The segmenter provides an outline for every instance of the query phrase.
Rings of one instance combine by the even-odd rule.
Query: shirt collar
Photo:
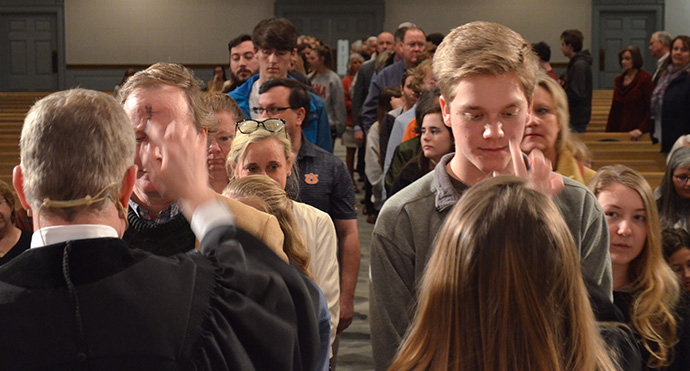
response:
[[[77,225],[67,225],[44,227],[38,230],[33,233],[30,247],[35,248],[60,243],[66,241],[99,238],[120,238],[117,232],[112,226],[93,224],[81,224]]]
[[[160,211],[156,216],[151,215],[148,211],[144,209],[135,202],[130,198],[129,205],[134,211],[141,220],[146,223],[152,225],[164,224],[168,222],[178,215],[180,211],[178,202],[174,202],[165,209]]]
[[[659,66],[661,66],[669,56],[670,55],[670,51],[669,53],[666,53],[665,55],[658,59],[657,64]]]
[[[433,171],[433,176],[436,184],[437,194],[436,192],[435,205],[437,210],[442,211],[455,205],[459,200],[462,195],[460,190],[459,190],[454,186],[450,174],[446,171],[446,166],[453,158],[455,154],[454,152],[444,155],[436,166]],[[459,183],[465,186],[465,189],[469,188],[463,183],[459,181]]]
[[[298,161],[305,157],[316,157],[315,145],[312,143],[302,134],[302,141],[298,154]]]

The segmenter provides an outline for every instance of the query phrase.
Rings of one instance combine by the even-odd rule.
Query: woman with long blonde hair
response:
[[[523,178],[502,176],[483,181],[470,188],[451,212],[437,237],[433,253],[421,283],[419,304],[414,321],[404,339],[396,361],[390,366],[392,370],[616,370],[615,363],[609,355],[599,334],[580,270],[577,249],[566,225],[552,201],[545,195],[533,189]]]
[[[688,370],[690,366],[685,359],[689,341],[680,337],[688,337],[687,320],[678,317],[679,285],[673,273],[663,259],[659,218],[652,190],[646,180],[636,171],[621,165],[601,167],[589,185],[604,210],[609,228],[614,296],[614,303],[622,312],[627,322],[637,334],[644,364],[650,369],[669,369]]]
[[[277,218],[285,238],[285,252],[290,262],[302,271],[311,280],[307,281],[320,288],[310,271],[310,253],[306,246],[293,212],[293,202],[288,198],[286,193],[277,182],[264,175],[251,175],[231,181],[224,191],[225,196],[232,198],[270,214]],[[315,369],[325,371],[329,369],[329,360],[332,356],[331,349],[331,344],[334,334],[329,304],[321,289],[319,308],[319,331],[321,350],[319,357],[319,362]]]
[[[231,181],[223,192],[224,196],[235,199],[276,217],[284,236],[284,251],[288,257],[289,262],[293,264],[309,278],[314,279],[309,269],[310,255],[293,215],[292,201],[288,198],[285,192],[276,182],[265,176],[259,175],[253,175]]]

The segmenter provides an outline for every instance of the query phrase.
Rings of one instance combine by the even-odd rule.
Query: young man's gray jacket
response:
[[[370,320],[373,355],[376,370],[386,370],[393,361],[400,343],[413,317],[416,300],[416,290],[431,254],[435,237],[450,210],[460,199],[461,193],[453,187],[445,166],[455,154],[451,153],[443,157],[434,170],[387,200],[379,215],[373,233],[371,251]],[[564,177],[565,189],[553,199],[565,220],[579,249],[582,271],[585,279],[599,287],[612,298],[612,284],[608,229],[603,212],[594,195],[583,184]]]

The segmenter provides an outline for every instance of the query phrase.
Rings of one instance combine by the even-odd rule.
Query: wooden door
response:
[[[3,14],[0,19],[1,28],[0,35],[7,35],[7,38],[0,38],[0,90],[9,91],[53,91],[58,89],[58,54],[57,31],[57,18],[55,14],[33,13],[35,14]]]

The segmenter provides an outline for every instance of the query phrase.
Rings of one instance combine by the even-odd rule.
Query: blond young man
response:
[[[585,278],[611,296],[611,278],[606,221],[594,196],[582,185],[553,173],[551,165],[540,153],[534,153],[525,161],[519,147],[525,125],[529,118],[529,107],[536,80],[538,63],[529,46],[519,34],[502,25],[486,22],[473,22],[454,29],[444,40],[434,57],[434,74],[442,95],[439,100],[445,124],[452,128],[455,139],[455,153],[444,156],[433,171],[395,195],[384,204],[373,232],[371,252],[370,320],[374,360],[377,371],[387,369],[394,357],[401,339],[410,323],[416,301],[416,289],[426,266],[436,234],[452,206],[456,204],[465,190],[485,178],[502,174],[515,174],[528,178],[539,189],[552,195],[567,223],[580,250],[581,264]]]

